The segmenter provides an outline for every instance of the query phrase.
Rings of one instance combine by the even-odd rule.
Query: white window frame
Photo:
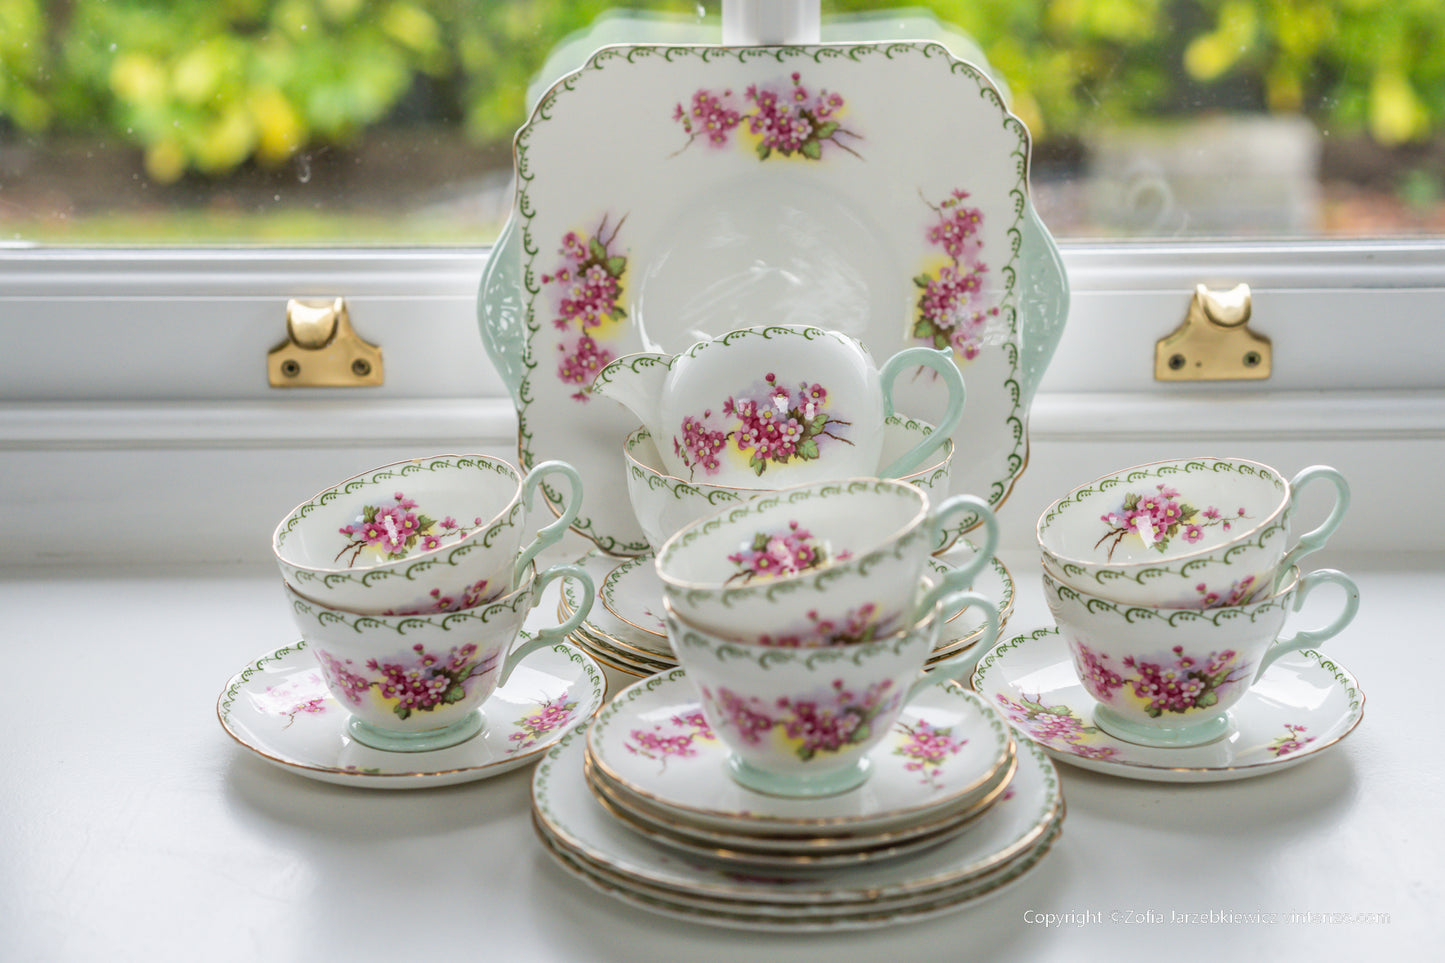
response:
[[[270,526],[290,505],[348,474],[398,458],[462,449],[516,456],[515,417],[504,387],[486,358],[476,324],[476,293],[487,249],[12,249],[0,252],[0,500],[43,512],[57,538],[37,539],[2,564],[64,564],[134,557],[135,540],[165,535],[178,562],[263,559]],[[1397,480],[1403,459],[1445,467],[1445,240],[1379,241],[1062,243],[1072,294],[1069,322],[1031,413],[1031,464],[1011,498],[1027,516],[1068,487],[1125,464],[1182,454],[1244,454],[1288,467],[1330,460],[1367,488]],[[1253,327],[1274,342],[1274,374],[1263,382],[1164,384],[1153,380],[1153,345],[1182,319],[1195,283],[1228,288],[1242,281],[1253,289]],[[357,332],[383,347],[387,383],[375,389],[273,389],[266,383],[265,353],[284,337],[288,298],[346,296]],[[1366,548],[1392,517],[1378,499],[1358,499],[1356,534],[1341,530],[1347,545]],[[1428,551],[1445,541],[1439,526],[1395,526],[1395,547]],[[1021,517],[1009,530],[1021,546],[1032,521]]]

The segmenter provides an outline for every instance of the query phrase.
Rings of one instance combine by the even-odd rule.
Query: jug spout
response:
[[[656,353],[637,353],[621,357],[606,365],[597,375],[592,386],[592,394],[610,399],[628,408],[655,439],[662,438],[660,408],[664,385],[669,373],[673,356]]]

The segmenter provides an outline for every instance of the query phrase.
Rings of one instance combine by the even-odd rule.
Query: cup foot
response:
[[[865,782],[871,773],[872,764],[866,757],[860,758],[858,762],[846,768],[816,775],[802,774],[783,775],[762,770],[732,755],[727,762],[733,780],[748,789],[771,796],[816,798],[841,794],[855,788]]]
[[[1119,740],[1149,747],[1174,748],[1197,746],[1212,742],[1226,735],[1230,729],[1230,720],[1227,713],[1183,727],[1171,728],[1148,726],[1125,719],[1108,707],[1100,705],[1093,709],[1093,723],[1100,729]]]
[[[372,748],[395,752],[420,752],[437,750],[454,746],[475,736],[484,729],[485,719],[481,709],[477,709],[452,725],[438,729],[414,731],[383,730],[354,716],[349,719],[346,726],[348,734],[357,741]]]

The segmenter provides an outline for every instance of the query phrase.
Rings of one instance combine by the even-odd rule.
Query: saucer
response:
[[[598,597],[609,612],[638,631],[659,637],[659,645],[666,645],[667,631],[662,608],[663,584],[656,572],[654,554],[648,553],[623,562],[606,575],[598,587]]]
[[[519,662],[505,685],[498,688],[483,705],[487,725],[478,736],[444,749],[427,752],[390,752],[371,748],[353,740],[345,731],[349,713],[329,694],[316,660],[303,641],[258,658],[230,679],[219,698],[216,710],[221,724],[236,741],[273,764],[306,777],[342,785],[392,789],[408,789],[456,784],[490,777],[538,760],[571,727],[590,720],[602,705],[606,682],[601,670],[590,657],[569,644],[558,643],[529,654]]]
[[[584,772],[585,736],[581,729],[566,735],[536,769],[533,779],[533,821],[546,843],[594,871],[604,870],[670,894],[672,899],[703,898],[732,902],[752,913],[764,907],[789,907],[802,912],[865,908],[876,901],[930,900],[957,887],[973,884],[1037,851],[1064,819],[1064,804],[1055,768],[1043,752],[1031,745],[1020,750],[1018,768],[1002,797],[963,832],[925,850],[896,859],[839,867],[796,869],[739,867],[661,847],[628,829],[609,814],[588,787]]]
[[[1206,745],[1178,748],[1153,748],[1116,739],[1091,724],[1094,702],[1078,681],[1066,642],[1055,628],[1041,628],[999,644],[983,657],[973,675],[973,687],[1006,715],[1020,735],[1037,743],[1053,757],[1079,767],[1132,779],[1166,782],[1209,782],[1242,779],[1288,769],[1336,745],[1360,724],[1365,698],[1354,677],[1341,666],[1310,649],[1292,653],[1276,661],[1229,712],[1230,726],[1224,737]]]
[[[637,682],[618,693],[588,730],[587,755],[600,779],[669,813],[693,823],[734,832],[815,835],[854,833],[895,827],[968,807],[988,791],[992,779],[1016,753],[1007,723],[983,699],[954,682],[926,687],[904,708],[887,739],[869,752],[873,775],[858,788],[824,797],[796,798],[772,796],[746,789],[728,774],[729,750],[712,732],[703,715],[696,689],[681,668]]]
[[[593,604],[582,626],[592,634],[674,665],[676,660],[665,634],[660,635],[641,629],[617,616],[604,604]],[[574,563],[585,570],[599,590],[622,559],[594,550],[578,559]],[[575,611],[580,603],[574,583],[569,579],[562,581],[561,605],[568,616]],[[661,605],[661,590],[659,585],[656,604]]]

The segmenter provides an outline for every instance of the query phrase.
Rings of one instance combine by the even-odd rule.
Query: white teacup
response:
[[[680,529],[695,521],[774,489],[764,484],[766,477],[757,478],[758,485],[750,487],[728,487],[690,481],[669,474],[647,428],[639,428],[629,436],[624,446],[629,498],[645,537],[655,551]],[[943,444],[915,471],[899,479],[921,489],[932,498],[946,496],[949,488],[954,441],[947,437]],[[934,431],[933,426],[895,415],[887,419],[883,429],[882,462],[890,463],[916,445]],[[934,553],[945,550],[958,537],[956,527],[944,532],[933,548]]]
[[[933,507],[924,492],[899,480],[869,478],[813,484],[762,495],[686,526],[669,539],[655,557],[665,599],[685,620],[706,630],[741,640],[807,632],[815,623],[856,624],[864,613],[883,630],[910,624],[943,597],[968,587],[996,550],[998,532],[996,519],[982,499],[968,495],[953,496]],[[961,515],[983,520],[983,537],[974,556],[935,583],[926,564],[942,530]]]
[[[594,585],[586,572],[576,565],[557,565],[532,579],[530,568],[517,589],[498,600],[461,611],[425,616],[373,616],[330,608],[299,595],[290,585],[285,586],[293,617],[307,646],[318,660],[329,691],[350,714],[347,733],[367,746],[392,751],[423,751],[444,748],[469,739],[485,727],[481,706],[524,657],[542,647],[562,640],[585,619],[594,598]],[[548,583],[559,578],[573,579],[582,586],[582,603],[567,621],[527,637],[520,630]]]
[[[968,673],[997,636],[998,612],[990,601],[975,593],[956,593],[942,600],[919,621],[896,633],[867,642],[824,648],[783,648],[739,642],[684,623],[672,609],[667,610],[668,635],[686,676],[699,690],[703,714],[715,734],[729,749],[729,768],[734,779],[749,789],[778,796],[823,796],[844,792],[865,782],[871,770],[867,753],[885,737],[906,705],[924,688]],[[945,613],[962,604],[976,607],[987,619],[982,643],[940,664],[927,676],[922,668],[936,644]]]
[[[633,354],[606,365],[593,382],[592,392],[629,407],[655,439],[668,474],[694,482],[733,487],[780,487],[848,477],[909,475],[951,436],[962,416],[965,386],[950,352],[923,347],[904,349],[878,368],[860,342],[841,333],[804,325],[774,325],[735,330],[714,340],[699,342],[679,355]],[[934,431],[880,469],[883,424],[892,411],[893,384],[900,373],[921,366],[932,368],[948,388],[949,402]]]
[[[1323,466],[1309,467],[1288,480],[1271,467],[1243,459],[1201,457],[1142,465],[1105,476],[1060,498],[1042,513],[1035,531],[1045,569],[1060,581],[1081,591],[1119,602],[1173,608],[1205,608],[1236,604],[1275,593],[1278,581],[1308,555],[1322,548],[1339,524],[1349,504],[1349,486],[1337,470]],[[1317,480],[1327,481],[1335,490],[1335,502],[1325,522],[1289,546],[1297,491]]]
[[[1094,724],[1118,738],[1143,745],[1169,747],[1198,745],[1218,739],[1229,731],[1228,711],[1275,660],[1288,653],[1318,644],[1338,634],[1352,621],[1358,608],[1358,590],[1352,580],[1336,570],[1318,570],[1301,578],[1297,569],[1291,569],[1280,592],[1252,603],[1207,610],[1151,607],[1120,603],[1077,590],[1044,573],[1044,596],[1070,652],[1083,687],[1098,704],[1093,713]],[[1340,585],[1346,593],[1341,611],[1324,627],[1279,637],[1288,615],[1299,610],[1313,590],[1326,583]]]
[[[575,469],[559,460],[539,464],[524,476],[505,460],[482,455],[442,455],[391,464],[353,477],[296,506],[279,524],[272,538],[273,553],[285,581],[302,596],[326,607],[373,615],[424,614],[465,609],[509,594],[533,558],[561,538],[581,507],[582,483]],[[553,475],[566,479],[569,490],[561,517],[537,531],[531,542],[523,547],[536,488]]]

